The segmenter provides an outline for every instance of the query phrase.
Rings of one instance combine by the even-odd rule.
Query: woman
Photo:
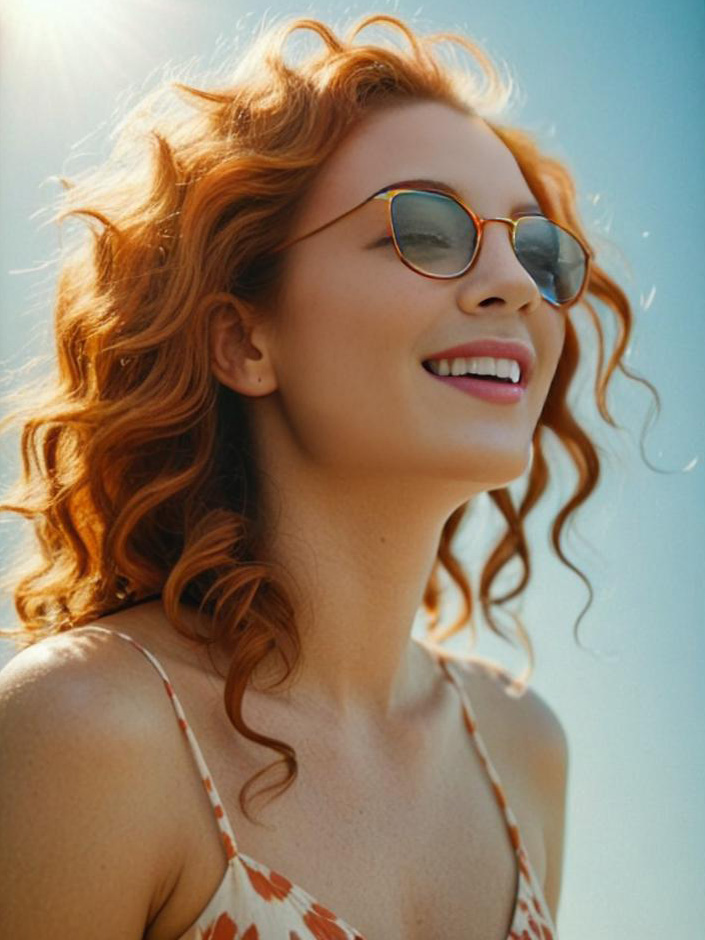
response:
[[[509,92],[481,47],[455,35],[486,72],[485,89],[434,56],[432,46],[393,16],[363,17],[344,39],[313,19],[275,27],[258,37],[227,84],[214,91],[175,83],[188,107],[154,116],[149,100],[126,121],[113,158],[70,189],[60,216],[86,218],[94,226],[92,251],[77,246],[61,271],[56,308],[58,375],[50,396],[23,413],[27,476],[1,507],[34,519],[40,556],[14,578],[20,652],[0,674],[0,727],[3,738],[0,933],[17,939],[44,935],[161,940],[241,938],[554,938],[561,877],[567,766],[566,737],[559,719],[539,695],[483,660],[444,652],[437,629],[422,643],[410,634],[420,603],[438,623],[441,565],[460,586],[472,614],[471,590],[450,546],[460,520],[485,492],[507,521],[507,534],[483,571],[481,601],[494,630],[487,587],[509,558],[519,554],[529,569],[522,522],[547,482],[541,429],[551,428],[575,462],[580,480],[570,511],[587,499],[600,473],[596,450],[565,404],[580,349],[570,317],[591,293],[616,313],[624,330],[599,392],[605,415],[604,390],[630,339],[631,311],[622,291],[598,266],[578,220],[572,176],[525,133],[494,122]],[[397,26],[409,39],[409,51],[352,42],[373,21]],[[294,67],[285,62],[283,43],[299,27],[317,32],[323,48]],[[249,784],[275,767],[273,795],[257,818],[250,813]],[[516,509],[507,485],[528,473],[527,497]],[[148,140],[152,164],[123,168]],[[284,758],[266,766],[266,749]]]

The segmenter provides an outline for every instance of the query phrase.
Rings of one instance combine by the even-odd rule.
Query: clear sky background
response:
[[[336,24],[369,12],[396,12],[424,32],[449,29],[470,35],[510,64],[521,93],[511,119],[537,133],[546,149],[568,162],[575,175],[581,213],[601,263],[626,291],[636,317],[628,364],[656,384],[664,407],[643,441],[649,468],[640,455],[640,436],[653,401],[647,390],[618,374],[607,400],[622,430],[612,430],[599,419],[590,385],[598,342],[591,328],[583,331],[591,352],[583,376],[573,387],[573,408],[605,454],[602,481],[563,542],[569,557],[589,578],[596,594],[575,641],[573,627],[589,598],[584,583],[551,553],[549,526],[574,485],[572,465],[556,448],[552,458],[563,470],[551,497],[529,525],[534,577],[520,612],[536,646],[535,687],[560,715],[569,737],[570,771],[564,871],[558,930],[566,940],[654,940],[701,937],[705,914],[705,691],[704,516],[705,186],[705,6],[701,0],[571,0],[524,0],[408,2],[273,4],[184,0],[123,0],[119,4],[97,0],[4,0],[0,41],[0,356],[3,372],[52,347],[50,298],[59,233],[36,214],[54,198],[57,186],[44,180],[95,163],[105,151],[115,114],[154,84],[164,63],[216,64],[238,34],[246,36],[263,13],[313,15]],[[520,671],[523,655],[482,630],[476,651]],[[464,532],[465,558],[470,569],[492,541],[494,517],[488,515],[485,529]],[[18,463],[4,444],[2,471],[3,488]],[[602,308],[609,350],[615,334],[611,313]],[[6,598],[0,610],[4,626],[12,623],[12,606]]]

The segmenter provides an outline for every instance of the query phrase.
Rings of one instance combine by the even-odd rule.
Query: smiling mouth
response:
[[[468,373],[458,376],[443,376],[446,378],[471,378],[478,381],[486,381],[501,384],[510,385],[516,387],[522,385],[522,381],[514,382],[509,377],[505,378],[492,375],[483,375],[472,373]],[[439,377],[430,367],[428,360],[422,362],[423,368],[430,374]]]

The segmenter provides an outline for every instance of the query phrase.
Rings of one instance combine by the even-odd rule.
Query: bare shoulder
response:
[[[36,706],[44,722],[61,720],[72,724],[71,731],[89,736],[93,734],[106,740],[110,731],[110,740],[132,740],[136,746],[157,743],[159,735],[155,733],[154,708],[147,707],[164,698],[161,682],[145,681],[145,676],[157,677],[154,669],[141,654],[122,641],[118,642],[101,632],[94,632],[88,627],[80,627],[48,638],[16,654],[0,672],[1,700],[11,704],[19,717]]]
[[[512,674],[499,664],[485,658],[444,654],[456,667],[456,673],[464,683],[484,735],[491,738],[492,749],[497,753],[502,752],[513,769],[524,771],[527,784],[533,788],[537,807],[550,811],[547,804],[565,784],[568,744],[565,728],[554,707],[534,687],[520,687]]]
[[[178,857],[180,833],[163,799],[166,776],[160,756],[160,739],[154,719],[151,684],[139,680],[128,653],[108,638],[78,629],[46,639],[16,654],[0,672],[0,735],[4,754],[0,776],[0,828],[4,833],[0,853],[0,936],[35,937],[49,930],[79,939],[94,936],[97,923],[102,937],[140,937],[172,891],[179,873],[172,859]],[[42,884],[42,905],[36,905],[36,884]]]

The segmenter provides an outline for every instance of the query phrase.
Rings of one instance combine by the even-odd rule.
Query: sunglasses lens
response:
[[[398,247],[405,260],[420,272],[443,277],[456,276],[466,269],[475,251],[478,234],[471,216],[452,198],[443,194],[427,192],[404,192],[393,197],[391,206],[392,222]],[[545,298],[557,304],[567,303],[578,295],[583,284],[587,261],[583,247],[572,235],[544,217],[523,217],[516,228],[516,257],[534,280]]]
[[[406,192],[393,197],[391,206],[392,222],[397,243],[404,258],[413,266],[423,272],[434,275],[455,276],[467,266],[475,249],[477,233],[472,219],[458,203],[445,195],[427,192]]]
[[[580,292],[585,276],[587,260],[583,248],[576,238],[549,220],[542,217],[525,217],[520,220],[516,230],[515,244],[518,259],[535,281],[544,297],[555,303],[562,304],[573,300]]]

